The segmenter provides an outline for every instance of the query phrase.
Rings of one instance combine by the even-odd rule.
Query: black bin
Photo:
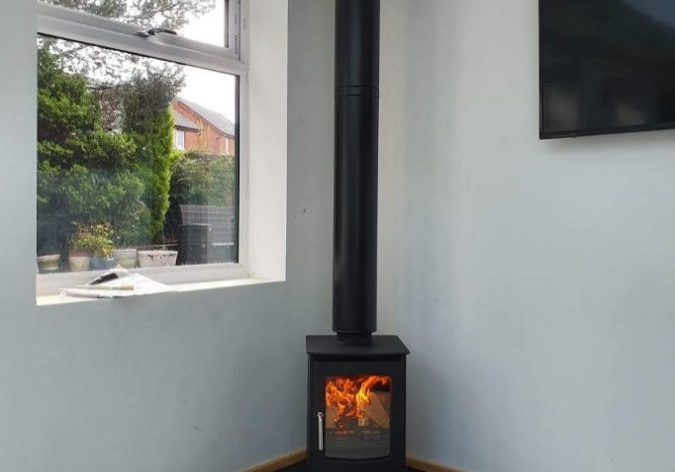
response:
[[[208,263],[208,253],[210,225],[206,224],[190,224],[186,225],[181,225],[179,229],[179,246],[178,263],[182,265],[189,265],[204,264]]]

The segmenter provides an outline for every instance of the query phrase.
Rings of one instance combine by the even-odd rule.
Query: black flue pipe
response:
[[[333,329],[338,335],[338,340],[347,343],[367,343],[377,328],[377,238],[378,162],[379,69],[380,25],[380,0],[336,0],[335,149],[334,283],[333,296]]]

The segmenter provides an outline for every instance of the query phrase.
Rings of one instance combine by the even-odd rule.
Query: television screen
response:
[[[550,138],[675,128],[675,0],[540,0],[540,138]]]

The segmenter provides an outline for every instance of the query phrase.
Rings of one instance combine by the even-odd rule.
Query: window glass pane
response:
[[[174,145],[176,149],[176,150],[183,151],[185,150],[185,131],[177,129],[174,132]]]
[[[237,77],[229,75],[136,56],[72,42],[39,37],[37,42],[38,62],[38,84],[37,257],[42,272],[99,270],[114,265],[132,266],[181,265],[235,262],[237,258],[238,159],[236,155],[236,119]]]
[[[135,25],[142,28],[161,27],[176,31],[184,37],[223,47],[227,47],[226,33],[227,29],[227,0],[42,0],[47,3],[90,13]]]

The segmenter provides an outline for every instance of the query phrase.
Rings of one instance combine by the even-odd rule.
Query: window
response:
[[[183,151],[185,150],[185,132],[181,130],[175,130],[174,133],[174,147],[176,150]]]
[[[241,275],[244,255],[239,245],[242,159],[239,152],[241,136],[238,118],[245,104],[241,77],[247,70],[241,53],[240,0],[51,0],[38,3],[38,108],[37,229],[38,293],[54,289],[51,279],[65,287],[92,277],[88,272],[119,265],[152,273],[172,273],[170,280],[176,282]],[[195,267],[207,268],[209,275],[196,275]],[[52,288],[41,290],[41,284]]]
[[[180,37],[207,43],[218,47],[236,50],[239,39],[239,2],[234,0],[177,0],[173,1],[159,0],[42,0],[45,4],[58,6],[115,20],[121,23],[132,25],[141,29],[163,28],[177,33]]]

